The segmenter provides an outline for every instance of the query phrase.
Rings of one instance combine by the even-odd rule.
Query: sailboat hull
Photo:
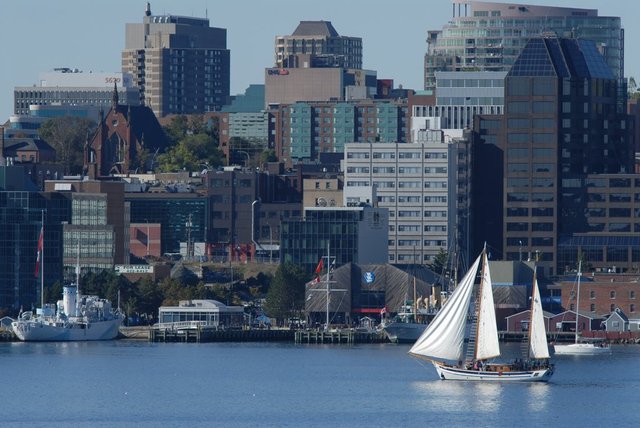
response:
[[[594,344],[588,343],[573,343],[575,344],[559,345],[554,345],[554,353],[557,355],[594,355],[607,354],[611,352],[611,348],[608,346],[599,346]]]
[[[446,366],[436,362],[432,362],[441,380],[471,381],[492,382],[547,382],[553,374],[553,369],[549,367],[535,370],[521,371],[494,371],[470,370],[454,367]]]

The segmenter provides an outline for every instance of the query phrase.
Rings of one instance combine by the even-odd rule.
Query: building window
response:
[[[635,312],[636,308],[635,304],[630,304],[630,312],[633,313]]]
[[[595,291],[591,290],[590,293],[590,299],[595,299]]]
[[[615,299],[616,297],[616,292],[615,290],[611,290],[610,293],[610,297],[611,299]]]
[[[596,308],[595,310],[596,307],[595,304],[590,304],[590,310],[591,312],[595,312]]]
[[[629,297],[630,299],[634,299],[636,298],[636,294],[634,290],[631,290],[629,293]]]
[[[615,304],[611,304],[610,307],[610,312],[613,312],[611,313],[615,312],[616,307]]]

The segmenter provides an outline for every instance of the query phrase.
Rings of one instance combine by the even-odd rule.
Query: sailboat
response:
[[[12,329],[15,335],[22,341],[80,341],[109,340],[117,337],[123,316],[120,312],[113,309],[109,300],[89,295],[81,295],[79,287],[79,260],[76,269],[76,282],[68,284],[63,287],[63,299],[58,301],[57,305],[49,304],[44,304],[43,294],[44,290],[44,213],[38,244],[38,260],[36,272],[40,274],[41,292],[41,308],[37,310],[35,315],[32,311],[22,312],[17,320],[12,322]],[[78,260],[80,251],[78,246]]]
[[[517,381],[526,382],[547,382],[555,370],[549,362],[549,355],[541,303],[535,269],[532,287],[531,321],[529,329],[527,358],[508,363],[490,362],[501,355],[494,307],[491,278],[486,248],[478,257],[443,307],[409,351],[409,355],[429,361],[433,364],[440,379],[497,382]],[[477,293],[478,297],[475,306],[475,322],[467,329],[468,314],[478,271],[482,265],[481,279]],[[469,331],[466,358],[463,359],[465,331]]]
[[[604,342],[599,344],[589,343],[579,343],[579,313],[580,291],[581,275],[582,277],[581,266],[582,262],[580,261],[578,266],[577,281],[576,307],[574,343],[568,344],[554,344],[554,353],[560,355],[589,355],[610,353],[611,349],[609,344]]]

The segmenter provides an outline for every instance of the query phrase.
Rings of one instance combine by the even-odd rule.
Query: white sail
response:
[[[492,284],[489,265],[486,253],[483,253],[483,276],[480,289],[480,302],[478,314],[475,358],[478,360],[484,360],[496,357],[500,355],[496,317],[494,304]]]
[[[550,357],[547,343],[547,338],[539,290],[536,276],[534,271],[534,277],[532,294],[531,317],[529,348],[530,358],[541,359],[548,358]]]
[[[428,326],[424,332],[408,352],[411,354],[427,357],[459,361],[461,359],[463,350],[465,328],[472,292],[481,256],[476,260],[470,269],[454,291],[447,302]]]

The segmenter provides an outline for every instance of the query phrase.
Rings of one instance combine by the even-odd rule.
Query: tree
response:
[[[293,314],[299,315],[304,308],[305,298],[305,285],[311,278],[308,272],[305,271],[303,267],[289,263],[284,263],[277,268],[266,297],[265,310],[270,316],[281,320],[288,318]]]
[[[206,134],[198,134],[185,137],[176,145],[171,148],[165,154],[158,156],[158,162],[161,170],[167,172],[183,170],[194,171],[202,169],[202,165],[205,164],[213,168],[217,167],[223,164],[223,154],[214,142],[212,137]]]
[[[48,119],[42,125],[39,131],[40,137],[54,148],[56,152],[56,163],[63,165],[65,174],[79,174],[83,171],[84,157],[84,145],[89,134],[95,130],[96,124],[89,119],[69,116]]]
[[[439,253],[435,257],[433,261],[430,265],[430,269],[435,273],[442,274],[446,270],[448,261],[448,252],[441,248],[440,248]]]

